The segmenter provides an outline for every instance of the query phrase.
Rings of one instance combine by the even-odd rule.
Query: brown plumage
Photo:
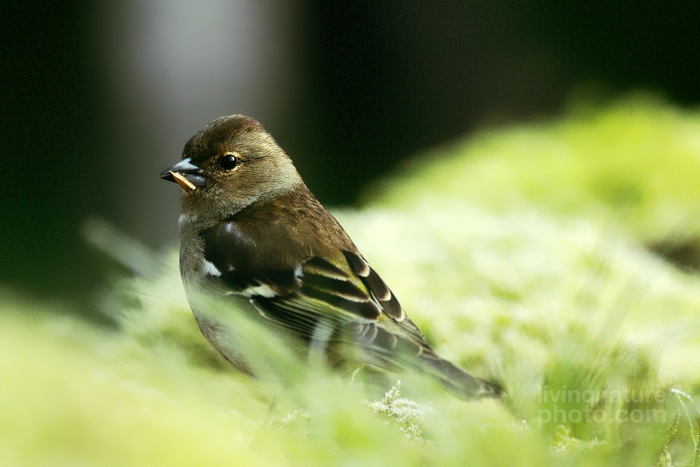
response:
[[[217,119],[190,139],[183,150],[183,160],[160,174],[163,179],[175,181],[179,175],[188,181],[182,200],[180,267],[189,301],[203,334],[223,356],[244,371],[251,372],[246,357],[235,344],[235,332],[209,311],[212,297],[220,302],[236,301],[231,313],[242,308],[254,319],[306,346],[311,345],[324,328],[324,349],[336,359],[349,359],[393,371],[408,369],[431,375],[459,398],[500,397],[501,389],[467,373],[436,355],[386,284],[370,266],[333,216],[323,208],[302,181],[289,158],[259,123],[249,117],[235,115]]]

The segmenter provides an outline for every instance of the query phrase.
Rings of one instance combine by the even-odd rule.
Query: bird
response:
[[[215,119],[189,139],[183,149],[181,160],[159,174],[161,179],[177,183],[182,189],[179,223],[180,245],[180,271],[187,298],[201,332],[221,356],[241,371],[254,375],[255,371],[244,350],[237,346],[237,332],[220,313],[242,313],[303,349],[321,348],[332,364],[367,365],[388,372],[409,371],[428,376],[459,399],[501,398],[505,393],[499,386],[472,375],[435,353],[419,329],[407,315],[397,298],[364,257],[333,215],[322,206],[303,181],[291,159],[259,122],[250,117],[238,114]],[[219,312],[211,312],[215,302]]]

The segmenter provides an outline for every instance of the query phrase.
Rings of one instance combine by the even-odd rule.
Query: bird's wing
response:
[[[210,281],[218,284],[224,294],[245,296],[262,315],[306,340],[314,339],[324,329],[331,331],[322,333],[330,339],[349,341],[388,355],[400,352],[415,355],[432,352],[418,329],[409,319],[391,290],[358,252],[338,249],[332,257],[317,255],[288,255],[294,249],[289,245],[281,245],[274,267],[264,260],[250,237],[246,235],[233,223],[225,223],[203,233],[204,251]],[[263,252],[271,253],[268,244]]]
[[[396,298],[384,282],[357,252],[342,251],[343,262],[337,265],[317,256],[311,258],[302,265],[301,286],[298,290],[288,295],[271,297],[259,296],[251,297],[251,303],[265,315],[280,321],[304,320],[300,328],[295,326],[295,330],[306,337],[315,337],[323,326],[328,326],[336,332],[332,339],[357,343],[368,349],[393,353],[406,353],[412,356],[418,355],[429,348],[420,332],[407,316]]]
[[[257,235],[253,236],[238,228],[234,221],[225,223],[202,233],[205,259],[203,270],[207,280],[221,293],[247,299],[269,323],[297,335],[316,348],[351,344],[340,351],[357,352],[350,358],[390,370],[413,367],[432,375],[459,398],[500,397],[503,390],[464,371],[435,354],[413,322],[409,319],[391,290],[349,241],[344,244],[353,248],[325,248],[320,254],[302,245],[290,243],[288,238],[274,236],[274,242]]]
[[[502,389],[474,376],[435,354],[418,329],[402,309],[397,299],[379,276],[358,253],[345,250],[341,252],[346,261],[339,266],[319,257],[313,257],[303,263],[299,277],[301,286],[287,295],[278,296],[252,295],[249,300],[263,315],[298,333],[317,348],[325,348],[334,344],[351,344],[341,350],[341,356],[348,356],[342,352],[351,352],[352,358],[388,370],[412,368],[433,376],[457,397],[466,400],[484,397],[503,397]]]

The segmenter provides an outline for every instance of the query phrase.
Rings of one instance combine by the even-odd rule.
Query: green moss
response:
[[[285,384],[264,377],[254,381],[226,367],[200,335],[184,297],[173,249],[156,255],[103,227],[97,243],[138,269],[139,275],[112,285],[101,301],[101,310],[119,324],[116,332],[64,317],[60,304],[38,302],[0,290],[3,312],[0,316],[0,464],[5,465],[557,465],[691,465],[697,463],[700,333],[700,276],[685,273],[644,246],[680,232],[680,240],[698,235],[699,116],[653,100],[636,98],[601,109],[581,111],[556,122],[491,132],[420,158],[410,167],[375,190],[380,201],[359,211],[336,211],[336,215],[438,352],[480,376],[502,383],[509,395],[505,400],[464,403],[408,375],[401,375],[403,397],[389,387],[378,397],[358,383],[303,362],[290,361],[281,345],[246,330],[273,369],[284,375]]]
[[[561,215],[586,215],[623,225],[632,233],[645,241],[654,241],[682,234],[697,236],[700,232],[700,183],[700,112],[681,110],[649,96],[634,95],[597,109],[582,109],[561,120],[490,131],[418,157],[402,171],[369,190],[366,199],[394,207],[405,207],[415,204],[440,203],[448,199],[504,211],[511,211],[534,205],[541,209]]]

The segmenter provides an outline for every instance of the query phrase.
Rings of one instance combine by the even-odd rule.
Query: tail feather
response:
[[[473,400],[483,398],[499,398],[503,397],[505,393],[500,387],[472,375],[446,360],[441,358],[434,354],[428,354],[421,359],[424,364],[424,368],[432,375],[450,392],[456,397],[462,400]]]
[[[369,346],[362,348],[355,346],[349,346],[340,353],[346,355],[348,361],[360,361],[384,370],[394,372],[411,371],[419,373],[438,382],[456,398],[467,401],[485,398],[501,398],[505,396],[504,390],[498,386],[470,374],[447,360],[440,357],[425,343],[399,339],[391,350],[383,346]],[[407,342],[413,346],[406,346]]]

